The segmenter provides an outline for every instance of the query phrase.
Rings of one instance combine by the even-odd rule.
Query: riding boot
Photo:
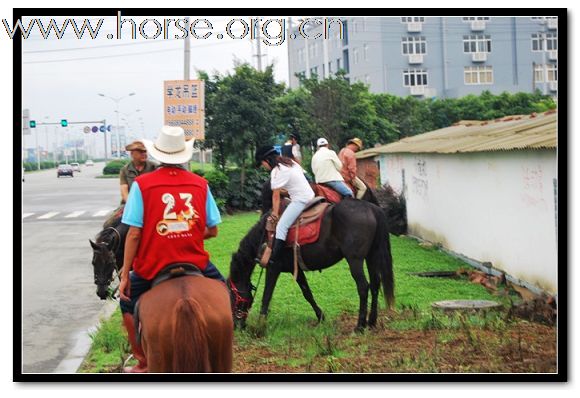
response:
[[[272,251],[269,262],[267,264],[272,265],[277,261],[280,254],[286,245],[286,244],[285,240],[279,239],[275,239],[273,244]]]
[[[133,357],[138,361],[138,365],[131,367],[125,367],[123,370],[124,373],[147,373],[147,363],[145,355],[141,346],[137,341],[136,336],[134,320],[133,316],[129,313],[123,313],[123,323],[127,331],[128,335],[128,339],[133,353]]]

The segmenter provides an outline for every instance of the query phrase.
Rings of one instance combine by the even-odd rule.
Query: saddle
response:
[[[318,196],[309,201],[293,226],[289,229],[286,241],[287,247],[293,248],[294,256],[294,278],[296,281],[299,265],[302,270],[309,270],[303,260],[301,255],[300,246],[316,242],[319,238],[321,225],[323,217],[326,213],[333,205],[324,198]],[[275,229],[275,225],[269,221],[266,223],[267,239],[260,249],[257,260],[262,267],[266,267],[271,254],[271,244]],[[290,201],[283,201],[281,207],[282,213]]]
[[[316,196],[325,198],[329,202],[334,204],[338,204],[342,200],[342,196],[338,192],[331,188],[327,186],[320,184],[311,184],[311,186],[314,191]]]
[[[163,282],[174,278],[188,275],[191,276],[202,276],[201,271],[195,265],[187,263],[175,263],[169,265],[160,271],[155,277],[152,282],[151,287],[152,288]]]

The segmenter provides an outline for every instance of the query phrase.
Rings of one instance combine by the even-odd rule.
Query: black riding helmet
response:
[[[267,146],[263,146],[257,149],[255,156],[255,167],[259,167],[260,166],[262,161],[267,159],[273,155],[277,155],[278,153],[276,149],[272,146],[271,145]]]
[[[289,135],[290,138],[295,138],[298,143],[300,142],[300,137],[299,133],[295,132],[294,132]]]

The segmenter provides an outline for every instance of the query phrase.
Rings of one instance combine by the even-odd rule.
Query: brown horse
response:
[[[184,276],[164,281],[142,295],[138,305],[138,314],[140,325],[141,343],[148,362],[148,372],[159,373],[191,373],[214,372],[231,372],[233,352],[233,324],[229,294],[225,285],[219,281],[199,276]]]

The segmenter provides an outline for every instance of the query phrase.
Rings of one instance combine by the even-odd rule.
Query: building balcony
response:
[[[408,23],[407,24],[407,29],[408,33],[418,33],[422,31],[422,22],[410,22]]]
[[[556,19],[548,19],[546,24],[548,29],[551,30],[557,30],[558,28],[558,20]]]
[[[558,59],[558,54],[557,50],[553,51],[548,51],[548,59],[551,61],[557,61]]]
[[[471,30],[474,31],[481,31],[485,30],[486,26],[486,21],[482,20],[473,20],[475,21],[471,21]]]
[[[426,86],[411,86],[410,89],[410,95],[415,96],[425,96]]]
[[[557,81],[552,81],[548,83],[548,87],[551,92],[555,92],[558,91],[558,85]]]
[[[483,62],[487,61],[487,53],[485,52],[474,52],[476,53],[472,53],[472,62]]]
[[[416,64],[422,64],[423,62],[423,54],[409,54],[408,62],[413,65]]]

